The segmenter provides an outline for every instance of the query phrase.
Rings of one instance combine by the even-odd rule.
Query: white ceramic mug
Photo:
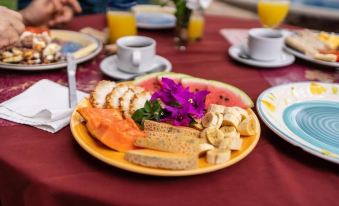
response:
[[[156,43],[154,39],[148,37],[142,36],[126,36],[128,37],[123,37],[117,40],[116,45],[117,43],[117,66],[122,70],[129,73],[140,73],[148,71],[153,69],[152,66],[154,62],[155,58],[156,50]]]
[[[256,60],[263,61],[270,61],[275,60],[280,58],[282,52],[284,40],[284,37],[282,33],[278,30],[271,29],[267,28],[254,28],[256,29],[251,29],[249,32],[248,45],[248,52],[250,57]]]

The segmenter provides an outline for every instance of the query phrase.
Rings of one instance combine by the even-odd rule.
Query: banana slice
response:
[[[200,134],[200,139],[201,141],[199,142],[204,143],[208,143],[207,137],[207,133],[206,135],[208,128],[205,128]]]
[[[222,126],[223,120],[223,115],[224,114],[220,113],[218,115],[217,113],[218,121],[216,127],[219,128]]]
[[[215,162],[217,164],[221,164],[226,162],[231,159],[231,152],[230,150],[226,150],[224,151],[218,151]]]
[[[243,120],[249,117],[248,112],[240,107],[239,107],[233,106],[235,107],[232,107],[235,111],[241,115],[242,119]]]
[[[221,105],[214,104],[210,104],[208,107],[207,112],[210,112],[218,114],[220,113],[224,113],[225,107]]]
[[[201,119],[194,119],[195,122],[192,126],[197,129],[201,131],[205,128],[202,126]]]
[[[228,147],[230,150],[240,150],[242,146],[243,142],[243,139],[241,138],[234,137],[230,139],[232,140],[231,141]]]
[[[208,142],[215,146],[218,146],[221,140],[222,140],[224,135],[223,134],[218,128],[214,127],[210,127],[206,129],[206,135]]]
[[[257,130],[257,126],[255,121],[254,118],[248,117],[250,118],[247,118],[240,123],[237,128],[241,135],[244,136],[250,136],[255,135]]]
[[[215,149],[213,150],[211,150],[207,151],[206,159],[209,164],[221,164],[227,162],[231,157],[231,150],[219,151]]]
[[[238,127],[239,123],[240,125],[241,119],[241,115],[232,113],[225,113],[223,117],[223,121],[222,125],[225,126],[231,126]]]
[[[231,142],[232,138],[225,138],[221,140],[219,145],[218,148],[220,151],[224,151],[229,149],[229,146]]]
[[[209,112],[207,112],[204,117],[203,117],[201,121],[202,125],[206,128],[209,127],[213,127],[217,125],[218,121],[218,117],[215,113]]]
[[[220,131],[223,133],[224,137],[225,138],[240,137],[240,135],[236,128],[233,126],[224,126],[220,128]]]
[[[199,155],[201,155],[207,152],[207,151],[215,149],[216,148],[212,145],[207,143],[203,143],[199,145],[200,149],[199,151]]]
[[[217,150],[209,150],[208,152],[207,150],[206,159],[207,163],[212,164],[216,164],[216,160],[218,152]]]

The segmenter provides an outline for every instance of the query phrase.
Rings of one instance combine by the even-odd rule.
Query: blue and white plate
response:
[[[300,83],[292,83],[273,87],[263,92],[259,97],[257,101],[257,109],[260,116],[266,125],[282,138],[294,145],[299,147],[308,152],[321,158],[337,163],[339,163],[339,84],[311,82],[304,82]]]

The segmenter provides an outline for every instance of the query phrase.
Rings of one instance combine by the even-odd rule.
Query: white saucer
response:
[[[134,77],[137,74],[133,74],[124,72],[117,67],[116,62],[117,57],[115,54],[104,59],[100,64],[101,71],[105,74],[115,79],[124,80],[128,80]],[[165,58],[158,55],[155,55],[155,60],[152,66],[155,69],[162,65],[166,66],[165,67],[163,71],[167,72],[172,70],[172,66],[170,62]],[[153,71],[151,70],[146,73],[150,73]],[[145,74],[144,72],[143,74],[139,74],[141,75]]]
[[[244,48],[247,48],[243,45],[235,45],[230,47],[228,51],[230,56],[235,60],[240,62],[246,64],[257,67],[268,68],[273,68],[287,66],[291,64],[295,61],[295,57],[293,55],[283,51],[279,59],[277,59],[273,61],[260,61],[252,59],[246,54],[245,53]]]

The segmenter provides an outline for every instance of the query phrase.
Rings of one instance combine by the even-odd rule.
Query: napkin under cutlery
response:
[[[68,88],[49,80],[43,79],[33,85],[22,93],[0,104],[0,118],[23,124],[29,125],[54,133],[58,131],[69,124],[71,114],[73,109],[69,107],[68,92]],[[80,100],[87,96],[86,93],[78,91],[77,96]]]

